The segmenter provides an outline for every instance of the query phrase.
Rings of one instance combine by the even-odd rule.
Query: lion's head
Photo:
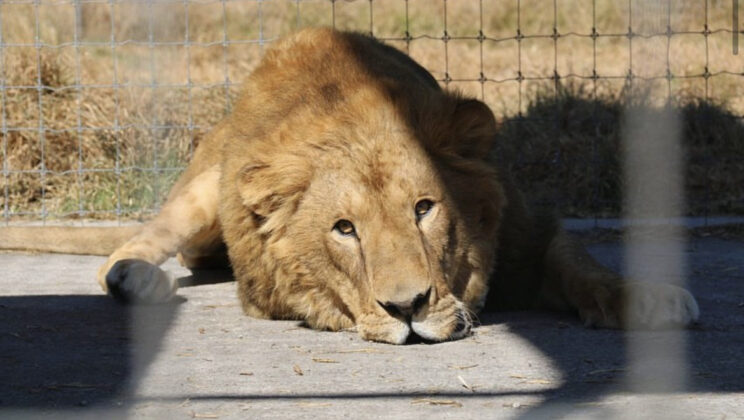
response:
[[[225,236],[244,306],[250,315],[305,319],[312,327],[334,329],[356,326],[363,339],[403,344],[413,332],[426,340],[439,341],[462,338],[470,332],[473,313],[482,307],[493,262],[496,230],[504,198],[496,176],[485,160],[495,128],[494,116],[483,103],[432,89],[419,92],[417,97],[391,94],[391,90],[374,83],[357,84],[353,87],[321,85],[318,89],[335,90],[334,106],[297,108],[271,128],[271,134],[241,144],[240,149],[227,149],[223,188],[233,189],[239,200],[222,208]]]

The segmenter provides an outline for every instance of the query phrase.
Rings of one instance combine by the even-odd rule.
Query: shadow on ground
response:
[[[157,355],[163,339],[177,317],[180,305],[124,307],[105,296],[88,295],[0,296],[0,409],[75,410],[90,406],[113,408],[128,404],[137,380]],[[481,320],[484,325],[508,325],[508,331],[524,339],[546,356],[562,377],[557,387],[535,391],[530,390],[488,389],[471,393],[437,392],[436,398],[456,398],[463,401],[473,398],[536,395],[545,398],[541,404],[516,412],[526,418],[568,414],[576,402],[590,402],[624,389],[624,378],[627,373],[625,332],[586,329],[572,316],[556,314],[523,312],[482,314]],[[744,258],[744,243],[708,238],[693,241],[690,250],[689,268],[692,289],[698,298],[702,313],[701,324],[687,332],[687,352],[690,362],[686,392],[719,393],[744,392],[744,362],[740,354],[744,344],[744,280],[741,262]],[[421,392],[319,390],[277,394],[256,392],[232,394],[213,389],[210,395],[190,394],[190,400],[277,401],[325,400],[396,400],[422,397]],[[606,264],[616,269],[621,266],[621,249],[618,243],[594,244],[590,249]],[[224,273],[205,272],[181,279],[182,286],[197,286],[226,280]],[[664,340],[664,332],[644,333],[653,339]],[[149,395],[134,396],[137,401],[148,401]],[[329,336],[318,335],[320,341]]]
[[[178,304],[128,308],[103,295],[41,295],[37,296],[0,296],[0,378],[0,408],[72,408],[104,403],[115,403],[125,395],[132,379],[138,376],[139,369],[145,369],[159,349],[160,340],[166,332],[178,309]]]
[[[169,329],[184,298],[178,298],[174,303],[165,305],[125,306],[104,295],[36,295],[32,296],[0,296],[0,408],[78,408],[93,405],[121,404],[136,385],[135,381],[158,353],[162,339]],[[231,273],[223,270],[200,270],[179,279],[180,287],[202,286],[231,280]]]
[[[701,318],[698,324],[685,331],[687,366],[686,382],[673,391],[701,393],[739,393],[744,391],[744,360],[740,355],[744,345],[744,243],[709,238],[691,242],[688,251],[688,285],[700,304]],[[543,403],[525,412],[521,417],[527,419],[560,417],[570,414],[575,408],[574,403],[594,402],[611,393],[628,391],[628,378],[627,341],[630,335],[651,342],[664,343],[673,341],[673,332],[625,332],[610,330],[585,328],[573,317],[558,318],[555,314],[523,313],[519,314],[488,314],[483,317],[483,323],[507,323],[510,331],[527,340],[549,358],[565,377],[562,385],[550,391]],[[588,247],[595,257],[618,272],[622,272],[622,247],[615,242]],[[652,393],[665,393],[651,385],[646,390]]]

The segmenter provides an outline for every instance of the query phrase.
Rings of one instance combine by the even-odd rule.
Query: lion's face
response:
[[[280,266],[275,272],[274,299],[281,300],[281,310],[269,310],[302,317],[315,327],[336,329],[340,326],[354,325],[364,339],[400,344],[405,342],[412,332],[425,339],[435,341],[458,339],[468,335],[473,324],[472,314],[481,307],[487,291],[487,279],[493,264],[496,224],[501,204],[501,193],[492,172],[479,170],[475,159],[464,159],[445,147],[439,156],[420,138],[425,134],[411,129],[392,112],[386,113],[364,113],[365,120],[345,127],[337,124],[308,142],[311,146],[274,155],[270,164],[250,164],[244,171],[248,188],[243,195],[260,220],[259,232],[266,232],[270,259]],[[346,320],[342,322],[329,318],[331,312]],[[467,135],[456,133],[466,147]],[[322,132],[326,127],[307,127]]]
[[[353,156],[341,150],[331,151],[324,160],[325,169],[316,176],[297,211],[304,218],[296,224],[297,231],[314,231],[316,237],[307,237],[319,249],[317,262],[334,268],[326,274],[327,286],[333,288],[354,316],[359,333],[366,339],[396,343],[404,342],[412,331],[426,339],[438,341],[460,338],[469,333],[472,323],[467,306],[453,292],[458,262],[457,233],[462,227],[458,226],[456,213],[434,167],[423,152],[410,143],[405,147],[389,148],[390,142],[381,140],[379,146]]]

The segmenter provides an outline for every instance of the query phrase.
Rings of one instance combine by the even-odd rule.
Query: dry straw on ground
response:
[[[666,32],[668,23],[673,35],[627,37],[629,23],[648,10],[613,0],[548,1],[544,0],[359,0],[353,1],[301,0],[83,1],[17,1],[0,3],[0,59],[3,171],[0,198],[4,219],[52,217],[126,217],[147,214],[157,207],[203,134],[229,111],[240,82],[256,64],[267,43],[299,27],[325,25],[370,32],[412,55],[447,86],[484,99],[503,122],[496,159],[518,172],[516,177],[545,201],[558,201],[566,213],[584,215],[618,214],[620,203],[617,151],[623,107],[633,92],[644,91],[644,106],[654,107],[670,102],[684,115],[690,213],[744,212],[741,162],[744,158],[741,116],[744,112],[740,56],[732,55],[731,2],[647,2],[662,5],[660,16],[670,16],[654,26],[632,28],[638,35]],[[637,77],[629,88],[627,76],[630,67]],[[631,61],[640,56],[648,58],[640,65]],[[642,77],[663,76],[645,83]],[[665,79],[667,67],[674,77]]]

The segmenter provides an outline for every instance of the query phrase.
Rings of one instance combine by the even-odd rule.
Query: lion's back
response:
[[[249,120],[257,130],[275,126],[303,109],[310,109],[314,112],[327,112],[344,102],[344,98],[363,88],[372,88],[384,90],[392,97],[399,96],[415,97],[433,90],[440,90],[436,80],[422,67],[403,53],[368,36],[356,33],[341,32],[326,28],[310,28],[278,41],[267,52],[259,65],[248,78],[243,87],[241,96],[235,108],[234,118],[243,121]]]

